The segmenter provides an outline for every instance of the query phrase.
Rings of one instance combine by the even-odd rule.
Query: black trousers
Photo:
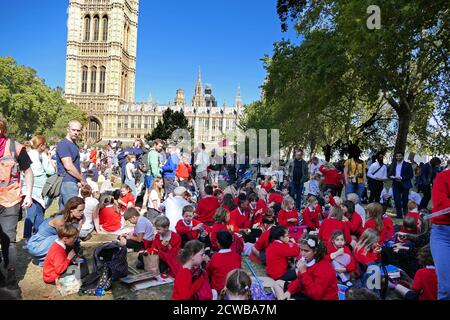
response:
[[[423,197],[420,203],[418,208],[419,210],[423,209],[427,209],[429,202],[431,199],[431,185],[423,185],[422,184],[421,189],[423,193]]]
[[[370,191],[369,202],[369,203],[376,202],[380,202],[380,199],[383,188],[383,184],[384,185],[382,181],[380,181],[372,179],[368,179],[368,186]]]

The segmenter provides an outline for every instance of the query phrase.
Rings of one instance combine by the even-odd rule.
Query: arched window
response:
[[[103,19],[103,34],[102,39],[105,43],[108,39],[108,16],[104,16]]]
[[[95,16],[93,20],[94,28],[94,34],[93,41],[97,41],[99,40],[100,24],[100,20],[98,16]]]
[[[91,80],[90,91],[91,93],[95,93],[96,91],[96,79],[97,69],[94,65],[91,69]]]
[[[99,89],[100,94],[101,93],[105,93],[105,89],[106,75],[106,69],[103,65],[100,69]]]
[[[84,41],[90,41],[90,26],[91,20],[89,15],[88,14],[85,18],[85,22],[84,24],[85,28],[85,32]]]
[[[88,68],[87,66],[83,66],[82,69],[82,79],[81,92],[83,93],[87,93],[87,89],[88,75]]]

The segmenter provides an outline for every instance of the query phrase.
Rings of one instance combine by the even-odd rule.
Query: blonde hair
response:
[[[127,157],[127,161],[128,163],[132,162],[133,159],[136,159],[136,156],[131,154],[128,154]]]
[[[287,208],[289,204],[293,204],[295,203],[293,198],[291,196],[288,196],[284,197],[281,208],[285,211],[288,209],[289,208]]]
[[[414,210],[412,209],[417,209],[417,205],[415,201],[411,200],[409,200],[407,204],[407,207],[409,211]]]
[[[372,229],[366,229],[361,236],[358,241],[355,248],[355,251],[359,250],[362,248],[364,249],[364,253],[366,253],[370,251],[373,245],[377,244],[379,240],[379,236],[378,232]]]
[[[344,214],[342,208],[339,206],[333,206],[331,209],[329,217],[332,218],[334,218],[338,220],[342,221]]]
[[[309,198],[308,196],[307,202],[310,204],[312,204],[316,202],[317,200],[318,199],[314,196],[310,196]]]
[[[34,149],[38,149],[41,145],[45,145],[46,141],[46,139],[44,136],[40,135],[35,135],[37,136],[33,136],[29,143],[30,148],[36,150]]]
[[[155,177],[152,184],[152,190],[155,190],[157,193],[160,199],[162,199],[164,194],[163,195],[163,190],[162,186],[161,189],[158,185],[159,181],[160,182],[164,180],[160,177]]]

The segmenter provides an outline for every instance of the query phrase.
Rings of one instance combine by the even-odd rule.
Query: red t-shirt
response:
[[[237,208],[236,209],[230,212],[230,219],[228,223],[228,225],[232,226],[233,228],[233,232],[238,232],[242,229],[247,229],[252,227],[251,222],[248,211],[243,212],[243,214],[241,214],[240,210],[241,209]]]
[[[196,230],[192,231],[192,228],[200,224],[201,222],[197,220],[193,219],[192,222],[192,227],[188,226],[185,224],[183,219],[180,219],[175,227],[176,232],[180,235],[186,235],[189,240],[191,240],[198,239],[200,231]],[[203,224],[203,227],[205,231],[210,232],[210,228],[207,226]]]
[[[363,227],[363,222],[361,216],[356,212],[355,211],[352,215],[351,219],[347,222],[346,222],[351,234],[357,236],[355,237],[359,237],[362,233]]]
[[[420,269],[416,272],[412,286],[412,289],[419,293],[419,300],[437,300],[438,290],[438,285],[436,272],[434,267],[428,267]]]
[[[204,223],[207,222],[213,222],[214,220],[214,216],[219,206],[219,203],[217,198],[213,196],[208,196],[206,197],[201,199],[198,203],[197,210],[196,208],[197,220]]]
[[[434,179],[431,195],[432,193],[432,199],[433,207],[432,212],[434,213],[439,211],[450,207],[450,170],[444,170],[436,176],[435,181]],[[446,225],[450,225],[450,213],[445,214],[431,219],[432,224]]]
[[[283,197],[282,195],[275,192],[276,193],[271,193],[268,198],[268,202],[269,204],[273,202],[274,202],[281,205],[283,201]]]
[[[263,250],[266,250],[269,245],[270,229],[270,228],[266,230],[265,230],[258,239],[255,244],[254,248],[260,252]]]
[[[356,261],[364,265],[368,265],[369,263],[376,262],[380,260],[380,254],[376,253],[372,251],[367,251],[369,252],[364,253],[364,248],[360,248],[360,249],[354,251],[354,257]]]
[[[290,283],[287,290],[291,293],[301,293],[313,300],[338,300],[338,285],[335,271],[330,262],[325,259],[323,259],[307,269],[307,271],[303,273],[299,272],[296,280]]]
[[[344,238],[346,242],[346,243],[350,244],[352,241],[351,235],[347,225],[345,222],[332,218],[328,218],[324,220],[323,220],[319,230],[318,236],[323,240],[325,244],[328,244],[334,231],[337,230],[342,230],[344,234]]]
[[[268,210],[268,208],[266,204],[262,199],[258,199],[257,204],[256,202],[256,207],[254,210],[250,207],[249,206],[250,211],[255,213],[261,210],[261,213],[253,216],[253,223],[255,224],[257,223],[262,224],[262,220],[264,215],[265,215]]]
[[[388,217],[384,217],[383,220],[383,227],[381,231],[382,232],[379,232],[374,219],[367,219],[364,225],[363,232],[367,229],[369,228],[379,233],[379,243],[382,244],[386,241],[388,241],[393,235],[395,231],[392,220]]]
[[[288,259],[291,257],[297,257],[300,252],[299,246],[297,244],[289,243],[285,243],[278,240],[274,240],[269,246],[266,250],[266,271],[267,275],[275,280],[277,280],[283,276],[287,272],[288,268]]]
[[[229,272],[235,269],[241,269],[241,256],[231,250],[227,252],[219,252],[212,255],[211,259],[206,268],[208,274],[211,280],[211,284],[212,288],[219,292],[224,288],[225,284],[226,277]]]
[[[64,248],[59,244],[55,242],[53,243],[48,252],[45,259],[43,269],[43,278],[44,282],[49,283],[54,283],[67,269],[70,263],[70,259],[67,259],[67,254]]]
[[[119,198],[119,200],[120,200],[127,204],[130,202],[131,202],[133,207],[135,206],[135,201],[134,197],[131,192],[129,192],[124,196]],[[121,212],[124,212],[127,208],[127,206],[121,205],[120,204],[120,208]]]
[[[278,212],[278,224],[282,226],[289,227],[293,227],[298,225],[298,214],[296,210],[294,209],[288,212],[282,209]],[[289,222],[286,220],[294,218],[297,219],[293,222]]]
[[[268,191],[273,188],[273,186],[271,182],[268,182],[267,184],[263,181],[261,184],[261,188],[265,190],[266,192],[270,192]]]
[[[318,205],[314,208],[314,212],[308,207],[305,208],[302,214],[303,220],[302,224],[307,226],[308,228],[313,229],[318,229],[320,226],[319,219],[320,213],[321,215],[322,210],[320,205]]]
[[[200,277],[193,282],[192,279],[193,275],[191,270],[181,267],[177,273],[174,282],[174,287],[172,295],[172,300],[193,300],[194,296],[197,292],[202,286],[207,279],[206,275]]]
[[[105,231],[110,232],[114,232],[120,230],[122,226],[121,224],[122,216],[120,213],[116,212],[114,206],[109,206],[111,207],[106,207],[100,210],[99,213],[99,223]]]

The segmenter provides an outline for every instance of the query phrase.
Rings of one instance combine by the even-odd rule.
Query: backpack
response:
[[[144,173],[147,173],[149,169],[148,162],[148,158],[149,152],[145,152],[142,156],[140,160],[139,159],[138,167],[139,165],[139,170]]]
[[[116,241],[115,241],[101,245],[95,249],[93,256],[94,259],[93,264],[93,272],[83,279],[83,283],[79,291],[79,295],[96,295],[96,291],[101,288],[106,291],[110,289],[112,284],[112,281],[117,280],[128,275],[127,251],[126,247],[120,247]]]

